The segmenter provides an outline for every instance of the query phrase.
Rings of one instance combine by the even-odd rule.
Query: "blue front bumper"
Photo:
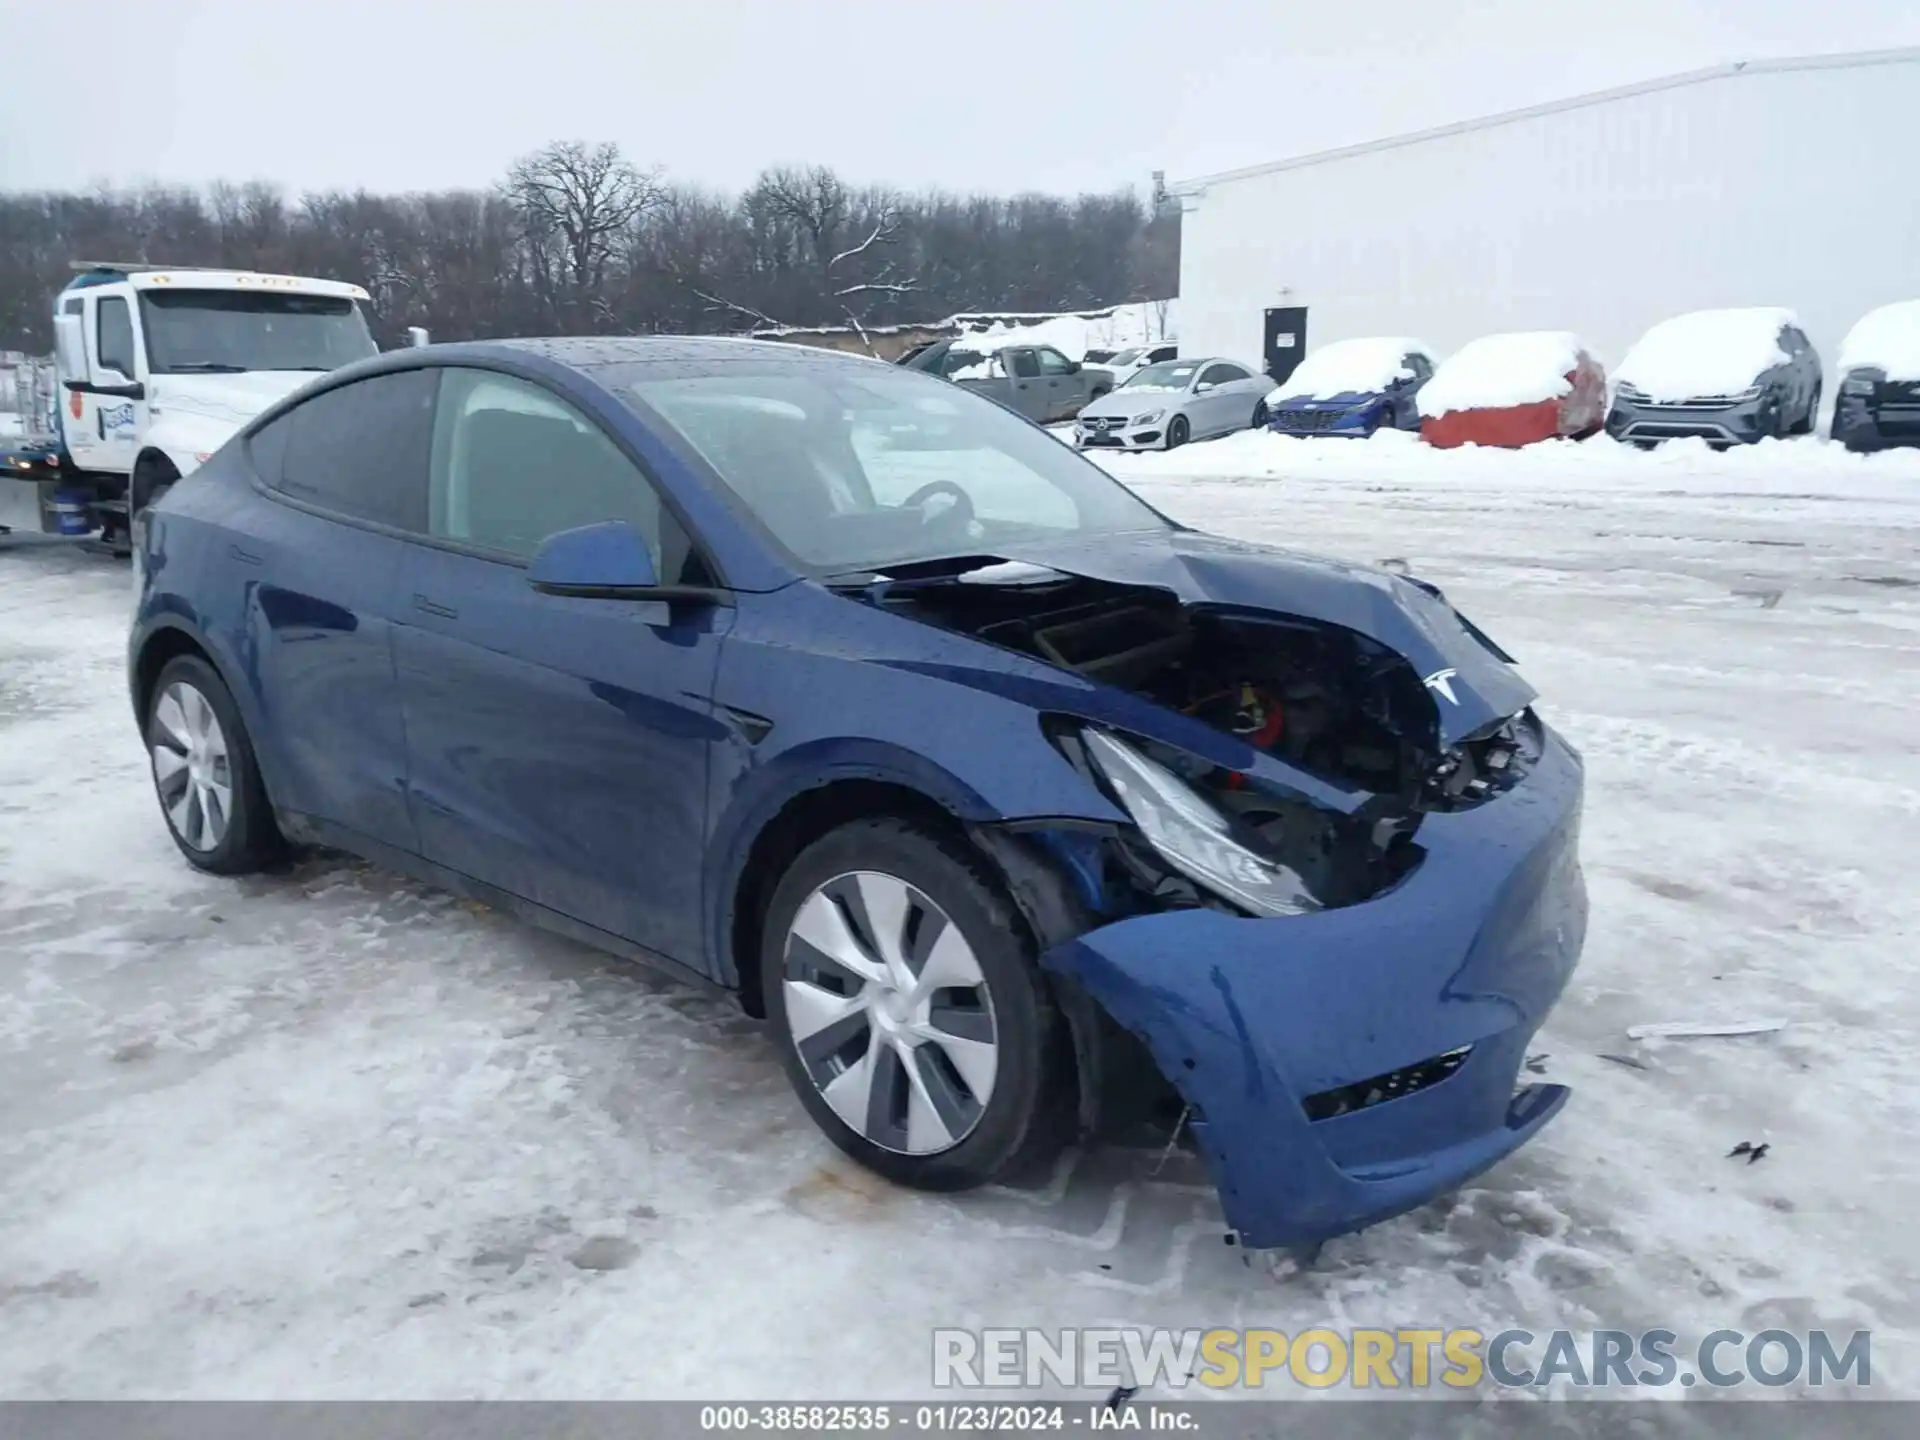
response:
[[[1551,1084],[1514,1089],[1528,1042],[1563,989],[1583,942],[1588,906],[1577,854],[1583,766],[1571,748],[1550,732],[1533,773],[1505,794],[1471,811],[1426,816],[1415,839],[1427,852],[1423,863],[1392,892],[1360,905],[1298,917],[1254,920],[1205,909],[1140,916],[1089,932],[1044,954],[1045,966],[1076,979],[1120,1025],[1139,1036],[1192,1111],[1193,1132],[1214,1173],[1228,1223],[1250,1247],[1314,1242],[1394,1216],[1458,1186],[1522,1145],[1559,1110],[1569,1092]],[[1321,1119],[1309,1118],[1369,1095],[1368,1080],[1388,1082],[1371,1089],[1401,1094]],[[1431,1076],[1439,1056],[1446,1076],[1420,1087],[1410,1076]]]
[[[1268,428],[1277,433],[1293,435],[1325,435],[1352,438],[1365,438],[1392,422],[1383,399],[1376,398],[1362,401],[1286,403],[1269,409]]]

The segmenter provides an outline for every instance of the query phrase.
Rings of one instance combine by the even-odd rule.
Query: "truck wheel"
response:
[[[897,1183],[933,1191],[967,1189],[1050,1158],[1061,1146],[1063,1030],[1015,908],[993,876],[958,846],[905,822],[890,818],[853,821],[804,850],[781,878],[768,909],[761,943],[768,1013],[789,1079],[812,1119],[849,1157]]]
[[[128,488],[128,527],[139,512],[161,499],[180,477],[174,464],[163,455],[141,456],[133,471]]]
[[[165,665],[153,686],[144,723],[156,794],[173,839],[189,863],[201,870],[224,875],[250,874],[266,867],[284,848],[246,730],[226,685],[209,663],[198,655],[180,655]]]

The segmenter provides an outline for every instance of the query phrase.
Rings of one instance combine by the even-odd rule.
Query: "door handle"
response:
[[[232,558],[245,564],[259,565],[263,563],[261,556],[234,543],[230,548],[230,554]]]
[[[413,604],[415,609],[430,615],[447,619],[458,619],[458,613],[456,609],[438,603],[417,593],[413,597]]]

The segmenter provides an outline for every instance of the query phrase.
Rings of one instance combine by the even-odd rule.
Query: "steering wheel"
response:
[[[947,480],[936,480],[923,485],[906,498],[902,508],[915,509],[936,496],[949,494],[956,502],[953,506],[939,513],[923,517],[923,523],[932,526],[950,526],[963,530],[971,524],[975,517],[975,507],[968,492],[954,482]]]

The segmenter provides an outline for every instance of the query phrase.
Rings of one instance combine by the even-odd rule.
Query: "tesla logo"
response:
[[[1452,682],[1458,671],[1450,667],[1437,671],[1423,680],[1423,685],[1441,696],[1449,703],[1457,706],[1459,702],[1452,688]]]

